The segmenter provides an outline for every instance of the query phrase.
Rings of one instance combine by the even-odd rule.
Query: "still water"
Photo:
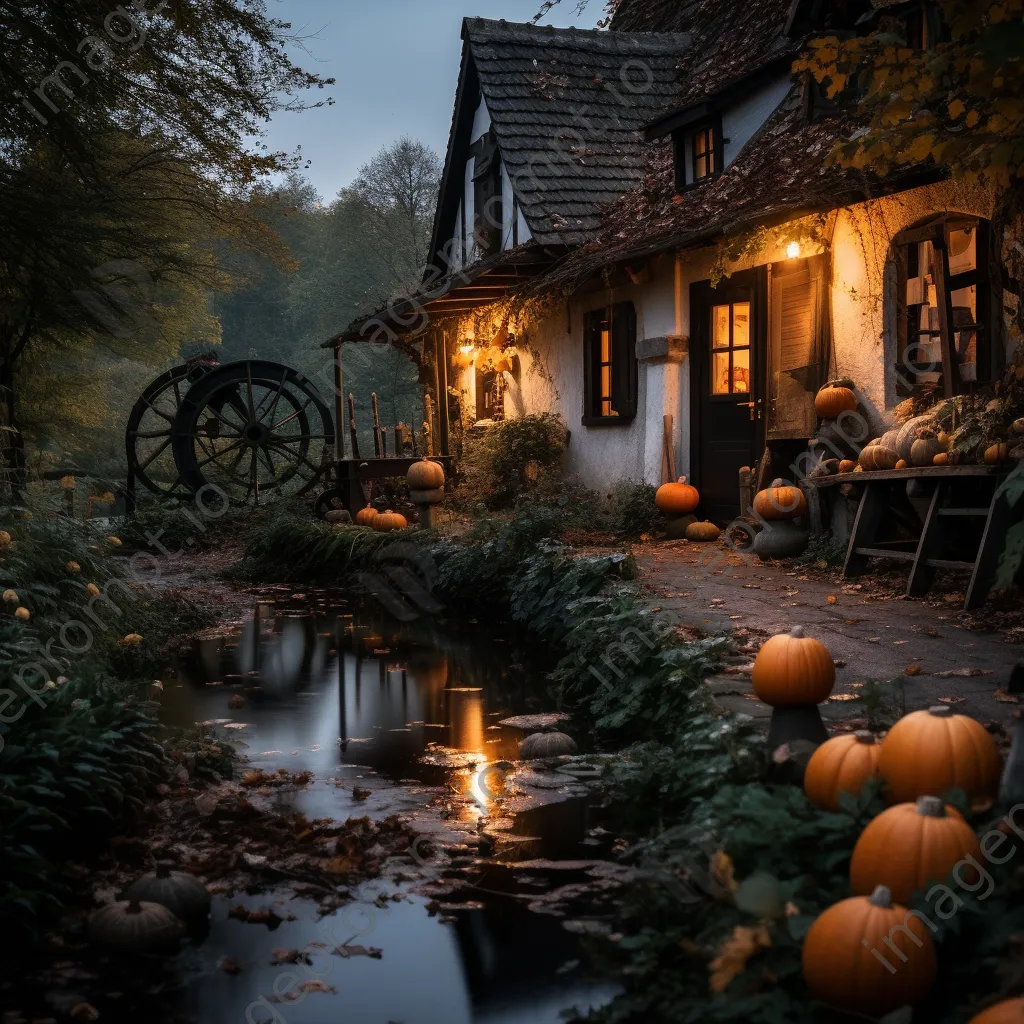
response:
[[[445,793],[465,795],[489,764],[514,759],[522,731],[497,723],[510,715],[548,711],[541,667],[530,663],[528,645],[483,623],[432,619],[400,624],[339,602],[336,595],[278,591],[256,605],[251,621],[230,634],[200,641],[164,694],[165,715],[173,722],[208,721],[241,743],[253,769],[314,772],[312,784],[274,796],[280,807],[313,817],[422,816],[425,828],[445,828],[444,817],[465,828],[487,812],[487,801],[445,800]],[[527,911],[525,897],[482,886],[458,897],[469,909],[438,908],[393,880],[381,879],[361,887],[359,904],[319,918],[316,905],[284,891],[215,899],[211,930],[205,941],[182,956],[189,981],[177,1010],[203,1024],[284,1022],[291,1024],[548,1024],[570,1006],[582,1011],[611,999],[615,989],[588,974],[586,954],[557,917]],[[498,825],[512,842],[497,844],[500,858],[594,857],[586,801],[569,800],[560,805],[525,809]],[[295,915],[273,931],[227,917],[231,905],[266,906],[277,897],[280,916]],[[295,978],[320,980],[329,991],[309,991],[298,1002],[277,1002],[272,993],[295,990]],[[380,957],[331,955],[325,950],[347,942],[380,949]],[[273,948],[307,950],[308,963],[272,966]],[[216,966],[225,955],[245,967],[241,974],[227,975]],[[400,901],[373,898],[403,891]]]

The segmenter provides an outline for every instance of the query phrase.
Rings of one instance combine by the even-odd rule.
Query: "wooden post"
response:
[[[377,395],[374,391],[371,395],[371,400],[373,420],[373,431],[375,455],[379,458],[383,455],[381,448],[381,433]]]
[[[335,347],[335,407],[336,429],[336,457],[340,462],[345,456],[344,431],[343,427],[344,419],[344,401],[341,344],[340,340]]]
[[[442,332],[440,337],[438,362],[439,366],[440,385],[439,396],[439,426],[441,455],[447,457],[450,453],[449,447],[450,439],[449,406],[448,387],[448,369],[447,332]]]
[[[752,490],[753,478],[753,472],[750,466],[743,466],[739,471],[739,490],[740,512],[741,516],[749,514],[752,507],[753,494]]]
[[[949,272],[949,255],[944,235],[931,243],[938,257],[938,272],[934,274],[940,333],[940,342],[943,364],[943,384],[945,397],[952,397],[960,381],[959,366],[956,360],[957,355],[953,342],[953,319],[951,297],[947,287]]]
[[[424,401],[425,419],[423,425],[423,441],[424,455],[429,457],[434,455],[433,440],[433,419],[432,400],[428,391],[424,395]]]
[[[352,457],[357,461],[360,457],[358,443],[357,427],[355,418],[354,395],[349,392],[348,399],[349,425],[352,447]]]

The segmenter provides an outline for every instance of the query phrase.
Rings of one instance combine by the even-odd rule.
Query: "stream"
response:
[[[314,774],[309,785],[276,789],[267,797],[274,809],[339,820],[400,814],[427,843],[440,842],[462,866],[456,896],[446,895],[449,878],[427,876],[412,862],[358,887],[358,900],[322,915],[317,902],[284,889],[215,897],[209,933],[179,957],[186,984],[178,995],[177,1014],[204,1024],[351,1022],[355,1024],[554,1024],[566,1008],[587,1009],[610,1001],[617,989],[591,974],[581,941],[555,914],[530,911],[533,895],[555,886],[536,871],[515,872],[515,862],[544,865],[551,857],[585,865],[608,853],[602,828],[595,827],[588,794],[567,773],[556,795],[539,800],[514,787],[501,799],[524,730],[499,723],[510,716],[548,712],[543,669],[532,662],[529,641],[475,620],[420,619],[403,624],[329,593],[278,588],[261,592],[249,622],[226,634],[198,640],[164,691],[164,715],[171,724],[208,723],[240,744],[250,770]],[[231,908],[268,906],[284,920],[273,930],[228,916]],[[274,964],[273,950],[303,950],[300,962]],[[501,868],[480,867],[479,852],[493,853]],[[228,957],[243,968],[236,975],[217,968]],[[338,956],[335,947],[352,949],[353,955]]]

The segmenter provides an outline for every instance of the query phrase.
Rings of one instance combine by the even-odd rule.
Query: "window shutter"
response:
[[[612,344],[612,407],[618,414],[620,418],[634,418],[637,410],[636,314],[634,305],[630,302],[617,304],[613,309]]]
[[[829,350],[828,283],[828,256],[815,256],[792,265],[784,264],[772,275],[771,294],[768,439],[810,438],[816,426],[814,397],[827,376]]]
[[[604,314],[598,310],[585,314],[584,322],[584,417],[600,416],[599,348],[600,325]]]

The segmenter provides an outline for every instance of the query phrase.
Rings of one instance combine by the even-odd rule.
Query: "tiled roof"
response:
[[[628,33],[516,24],[482,19],[466,19],[463,33],[491,116],[493,130],[534,240],[541,245],[579,245],[591,239],[599,226],[602,209],[638,183],[644,171],[640,127],[675,103],[680,91],[677,71],[691,40],[686,33]]]
[[[829,166],[826,160],[837,139],[850,137],[856,126],[850,114],[807,123],[800,90],[796,87],[719,178],[677,197],[675,190],[672,147],[667,140],[648,147],[644,183],[608,208],[599,237],[569,255],[540,282],[538,290],[571,289],[605,267],[644,258],[656,252],[704,245],[744,227],[783,221],[801,213],[828,210],[865,197],[882,195],[910,186],[908,175],[890,175],[883,180],[872,173]]]

